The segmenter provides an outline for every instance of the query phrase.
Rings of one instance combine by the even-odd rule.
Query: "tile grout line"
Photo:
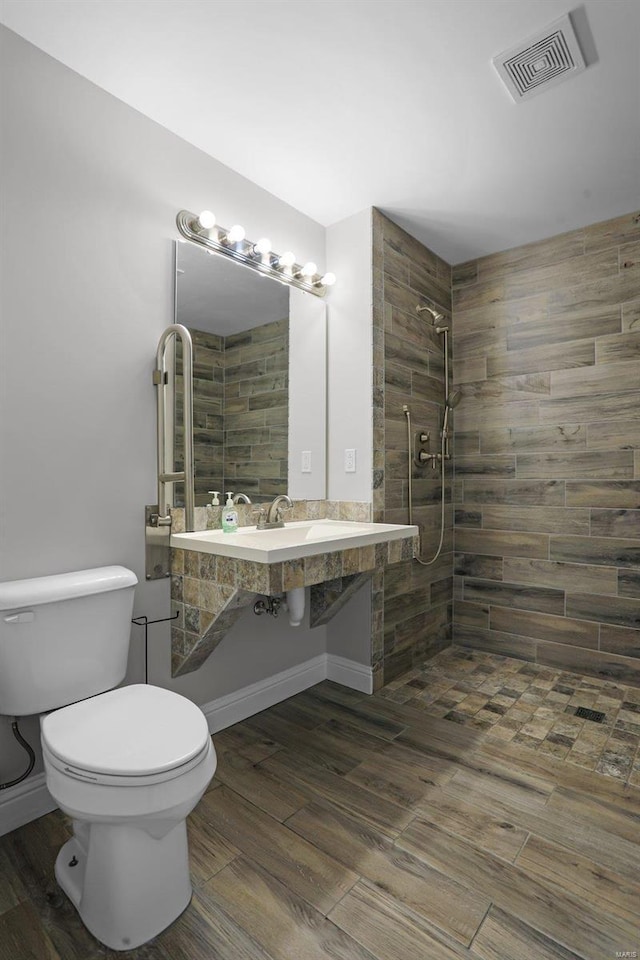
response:
[[[484,924],[487,919],[490,912],[495,905],[495,901],[491,900],[487,909],[477,928],[472,937],[467,947],[468,951],[472,951],[474,942]]]

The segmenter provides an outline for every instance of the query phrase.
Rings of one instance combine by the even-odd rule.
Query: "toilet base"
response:
[[[183,819],[160,838],[152,836],[141,828],[125,825],[74,822],[74,836],[60,849],[55,866],[56,879],[76,908],[84,925],[102,943],[114,950],[131,950],[152,939],[172,923],[188,906],[192,893],[189,871],[186,823]]]

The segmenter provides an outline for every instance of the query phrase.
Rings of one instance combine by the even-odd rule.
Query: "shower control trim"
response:
[[[412,455],[415,466],[419,467],[423,467],[433,459],[433,455],[423,445],[430,443],[431,437],[430,431],[424,430],[419,430],[414,435],[414,440],[412,448],[414,452]],[[431,466],[436,466],[434,461]]]

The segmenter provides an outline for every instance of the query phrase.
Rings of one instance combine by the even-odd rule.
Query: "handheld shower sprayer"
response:
[[[443,422],[443,431],[446,432],[448,427],[449,411],[456,407],[462,398],[462,392],[459,390],[455,390],[446,398],[445,404]]]

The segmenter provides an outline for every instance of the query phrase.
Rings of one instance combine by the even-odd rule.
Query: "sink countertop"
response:
[[[291,521],[280,528],[259,531],[255,526],[240,527],[235,533],[225,533],[221,530],[209,530],[172,534],[170,541],[172,547],[266,564],[274,563],[412,537],[418,534],[418,527],[407,525],[322,519],[318,520]]]

